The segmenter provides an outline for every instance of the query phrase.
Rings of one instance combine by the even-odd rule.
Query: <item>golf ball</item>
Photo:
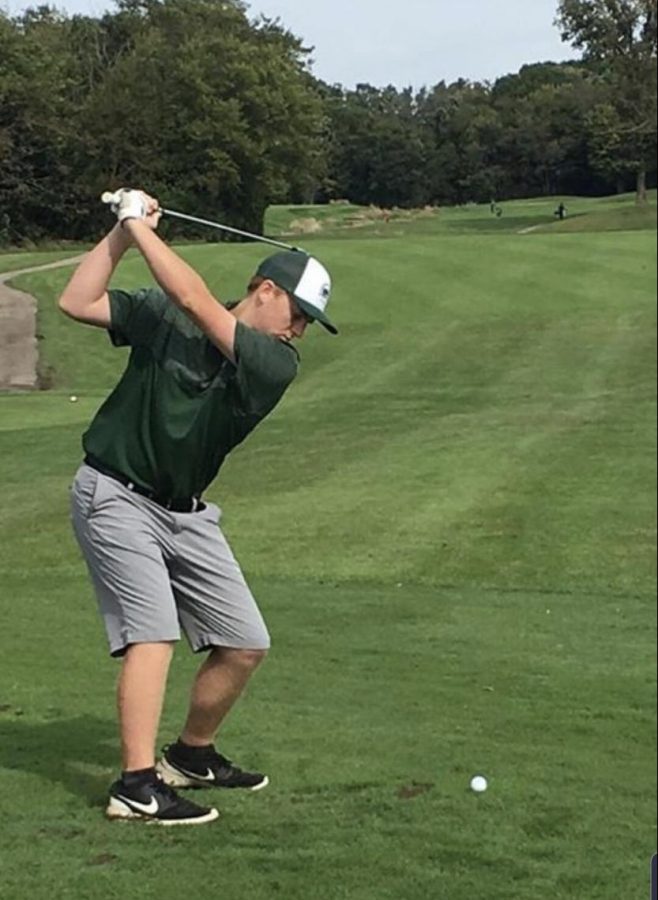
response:
[[[78,397],[76,396],[72,396],[69,398],[71,403],[75,403],[78,401]]]
[[[488,787],[488,782],[486,778],[482,776],[475,776],[471,781],[470,786],[472,791],[476,793],[483,793],[487,791]]]

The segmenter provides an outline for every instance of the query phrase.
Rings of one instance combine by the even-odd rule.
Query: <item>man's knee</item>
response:
[[[265,659],[268,651],[263,649],[264,650],[244,650],[236,651],[240,656],[240,661],[242,665],[251,670],[255,670]]]
[[[250,672],[254,671],[263,661],[267,657],[268,650],[247,650],[222,648],[218,653],[223,661],[231,664]]]

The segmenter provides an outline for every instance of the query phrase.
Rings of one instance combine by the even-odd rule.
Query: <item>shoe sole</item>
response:
[[[156,770],[166,784],[174,788],[187,788],[196,789],[223,788],[222,785],[204,780],[198,780],[188,776],[180,771],[163,758],[156,764]],[[235,787],[231,790],[246,790],[252,792],[257,792],[262,790],[270,784],[269,779],[266,775],[262,782],[251,787],[241,788]]]
[[[187,819],[168,820],[137,813],[117,798],[111,797],[105,814],[107,819],[111,821],[137,821],[146,824],[168,827],[180,825],[199,825],[211,823],[219,818],[219,811],[213,808],[205,815]]]

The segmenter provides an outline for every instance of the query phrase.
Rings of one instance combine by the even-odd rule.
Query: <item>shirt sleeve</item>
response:
[[[163,292],[148,288],[132,292],[111,289],[108,293],[110,305],[110,324],[109,335],[115,347],[138,346],[147,341],[161,320],[168,302]]]
[[[238,321],[235,336],[235,351],[237,371],[237,382],[243,399],[248,407],[253,410],[267,410],[273,408],[296,376],[298,371],[299,359],[297,352],[293,346],[281,340],[251,328]]]

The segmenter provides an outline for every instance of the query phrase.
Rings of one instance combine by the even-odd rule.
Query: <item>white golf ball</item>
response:
[[[473,792],[478,793],[485,793],[488,789],[488,782],[486,778],[482,776],[475,776],[471,781],[470,787]]]
[[[78,402],[78,397],[76,396],[72,396],[69,398],[71,403],[75,403]]]

